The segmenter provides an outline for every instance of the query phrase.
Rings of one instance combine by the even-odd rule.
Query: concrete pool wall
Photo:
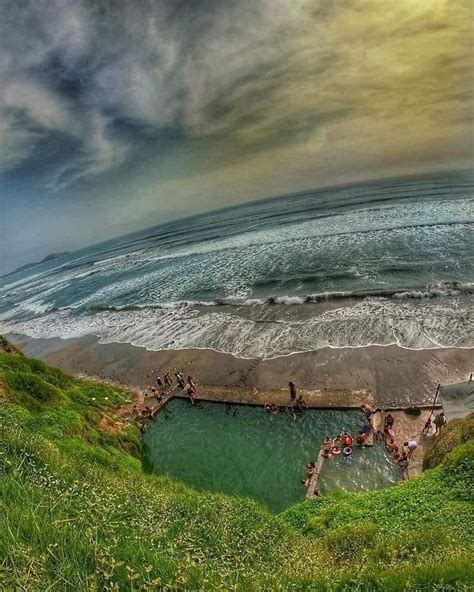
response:
[[[432,436],[423,436],[421,432],[428,416],[442,407],[437,405],[420,407],[421,411],[420,417],[408,415],[401,408],[389,408],[376,415],[376,420],[383,426],[384,413],[391,412],[395,419],[396,444],[400,447],[405,440],[415,439],[419,445],[411,459],[409,468],[404,476],[408,478],[421,472],[424,451],[431,446],[433,440]],[[256,389],[247,388],[201,386],[196,401],[238,405],[253,407],[262,407],[265,402],[274,403],[280,406],[287,405],[290,401],[289,394],[286,389],[260,391]],[[302,394],[309,408],[324,410],[330,409],[344,411],[359,410],[364,403],[373,404],[373,395],[371,391],[365,390],[356,390],[352,391],[343,389],[333,390],[326,389],[311,391],[298,389],[298,395]],[[151,407],[153,416],[159,413],[174,399],[185,399],[189,398],[174,385],[166,394],[160,403],[152,396],[139,396],[138,401],[141,405]],[[125,419],[132,419],[133,403],[119,409],[117,414]],[[313,460],[317,459],[320,443],[316,444]]]

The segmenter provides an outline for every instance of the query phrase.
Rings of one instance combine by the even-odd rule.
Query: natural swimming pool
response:
[[[161,411],[150,425],[144,437],[146,462],[154,472],[172,476],[197,489],[223,492],[238,496],[254,498],[264,503],[273,511],[280,511],[305,498],[306,489],[300,482],[304,477],[306,463],[316,459],[322,441],[326,435],[335,435],[345,429],[355,434],[363,424],[363,416],[359,411],[325,410],[309,410],[298,414],[295,420],[284,413],[270,415],[260,407],[219,403],[199,402],[194,408],[186,400],[174,399]],[[338,489],[358,491],[380,488],[399,480],[401,476],[381,446],[362,450],[354,449],[354,459],[350,466],[339,457],[326,461],[320,480],[322,493]]]

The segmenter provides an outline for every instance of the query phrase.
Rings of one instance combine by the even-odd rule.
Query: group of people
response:
[[[299,396],[297,400],[292,404],[283,405],[279,406],[274,403],[264,403],[264,408],[269,414],[275,415],[279,413],[287,413],[291,418],[296,418],[296,410],[303,411],[309,409],[303,397]]]
[[[333,456],[337,456],[342,455],[349,464],[352,460],[352,455],[354,440],[353,436],[345,429],[341,434],[333,438],[326,436],[323,443],[322,458],[327,459]],[[301,483],[308,488],[316,467],[316,462],[310,462],[306,467],[305,479],[301,479]]]
[[[403,471],[407,470],[409,465],[410,459],[414,452],[418,446],[418,442],[413,439],[404,441],[401,448],[395,443],[394,418],[389,412],[385,417],[384,424],[384,431],[386,447],[392,455],[394,460]],[[430,415],[426,421],[423,429],[420,435],[428,436],[434,424],[435,428],[433,436],[439,435],[447,422],[443,412],[439,412],[432,421]]]
[[[139,404],[135,404],[133,407],[132,413],[135,420],[139,422],[139,428],[142,433],[145,433],[148,423],[153,417],[153,410],[150,406],[146,406],[142,409]]]
[[[163,377],[159,375],[155,376],[155,381],[157,386],[150,385],[147,390],[156,400],[159,404],[174,385],[173,379],[170,373],[166,372]],[[186,379],[181,371],[174,372],[177,387],[186,392],[192,405],[196,404],[196,386],[192,376],[188,375]],[[153,409],[149,406],[141,407],[138,403],[134,405],[132,412],[133,416],[139,423],[140,430],[143,434],[146,431],[149,420],[153,418]]]
[[[386,448],[392,456],[394,461],[398,464],[402,471],[405,471],[408,467],[410,457],[419,444],[414,440],[405,441],[401,449],[395,442],[394,422],[395,422],[394,418],[391,413],[387,413],[384,419],[384,435]]]
[[[293,382],[289,382],[290,403],[283,405],[278,405],[273,402],[271,403],[264,403],[264,408],[269,414],[275,415],[281,412],[286,413],[295,420],[296,416],[295,410],[303,411],[307,410],[308,406],[303,396],[301,395],[297,396],[296,387]]]
[[[391,454],[394,461],[399,466],[402,471],[406,471],[408,469],[410,458],[418,446],[417,440],[405,440],[400,448],[395,441],[395,435],[394,426],[395,420],[390,412],[385,415],[384,422],[384,434],[385,444],[388,451]]]
[[[196,386],[192,376],[188,375],[186,380],[181,370],[174,373],[177,387],[186,392],[192,405],[195,405],[196,390]],[[155,378],[157,384],[157,388],[152,386],[147,387],[156,398],[159,403],[161,401],[170,387],[173,387],[173,380],[170,373],[166,372],[162,377],[158,375]]]
[[[435,417],[432,423],[431,414],[428,418],[422,431],[422,434],[427,436],[431,432],[434,423],[435,430],[433,436],[439,435],[447,422],[445,417],[444,412],[439,412]]]
[[[353,436],[345,429],[341,434],[333,438],[326,436],[326,437],[323,443],[323,451],[322,456],[326,459],[332,456],[338,456],[341,454],[348,460],[352,459],[354,440]]]
[[[395,418],[389,411],[385,416],[383,430],[374,428],[373,418],[375,413],[382,411],[365,404],[361,408],[365,418],[364,424],[355,439],[355,444],[361,448],[365,445],[368,436],[372,431],[376,442],[385,442],[386,447],[395,462],[403,472],[407,470],[412,456],[418,446],[418,442],[414,439],[405,440],[401,446],[396,445],[394,428]],[[354,441],[354,437],[345,429],[339,436],[333,437],[326,436],[323,442],[322,453],[323,459],[341,455],[350,464],[352,460]],[[433,436],[439,435],[447,422],[443,412],[439,412],[431,421],[431,415],[427,420],[421,433],[428,436],[434,425],[435,430]],[[305,478],[300,481],[308,488],[317,463],[311,461],[306,467]],[[268,410],[272,411],[272,406],[268,406]],[[290,395],[292,388],[292,383],[290,383]]]

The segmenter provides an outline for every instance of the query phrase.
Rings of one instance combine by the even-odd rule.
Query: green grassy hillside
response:
[[[474,584],[471,562],[473,547],[473,438],[449,451],[439,466],[403,484],[375,493],[334,495],[299,504],[280,515],[273,515],[256,502],[223,495],[198,493],[173,480],[143,473],[139,458],[140,438],[135,426],[124,426],[113,418],[113,408],[130,398],[126,391],[77,380],[39,362],[11,353],[0,353],[0,589],[8,590],[339,590],[470,590]]]

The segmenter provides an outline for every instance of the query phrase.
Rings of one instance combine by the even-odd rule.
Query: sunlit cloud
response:
[[[472,163],[474,53],[472,47],[474,4],[471,0],[257,0],[114,0],[0,0],[0,173],[35,190],[52,194],[64,202],[86,200],[82,214],[76,211],[78,231],[100,212],[87,201],[93,194],[102,217],[106,214],[126,229],[129,217],[145,225],[153,215],[157,220],[274,193],[367,178],[445,168],[462,168]]]

